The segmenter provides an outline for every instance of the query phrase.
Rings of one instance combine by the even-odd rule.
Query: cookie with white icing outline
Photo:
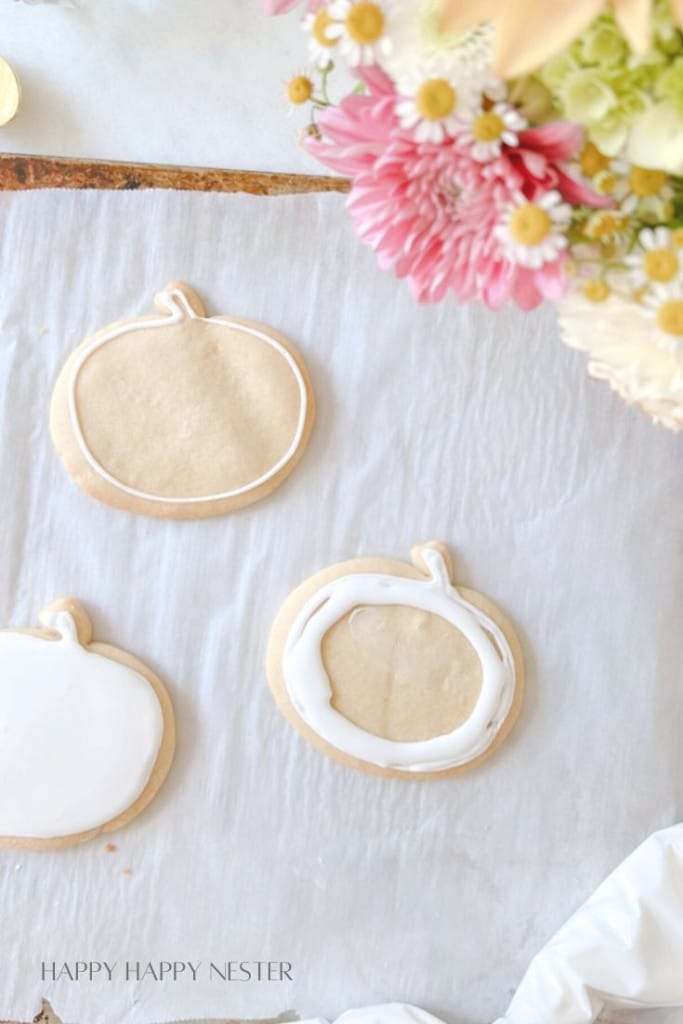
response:
[[[0,629],[0,846],[40,850],[60,848],[83,842],[126,825],[148,805],[160,788],[170,768],[175,746],[175,727],[172,703],[161,680],[134,656],[114,646],[93,641],[91,623],[82,606],[70,598],[50,604],[40,615],[42,629]]]
[[[453,586],[451,561],[443,544],[430,541],[412,550],[412,565],[382,558],[359,559],[340,563],[315,574],[288,597],[276,617],[269,640],[266,665],[270,687],[282,712],[306,739],[324,753],[349,766],[388,776],[436,778],[468,770],[492,754],[507,736],[517,716],[522,699],[524,670],[521,646],[509,621],[485,596],[467,588]]]
[[[263,499],[289,476],[304,451],[314,421],[314,399],[310,377],[300,354],[290,342],[263,324],[226,316],[207,317],[199,297],[184,283],[172,283],[154,298],[161,315],[122,321],[108,326],[83,342],[70,356],[59,375],[52,397],[50,423],[53,442],[69,473],[86,493],[110,505],[144,515],[173,518],[193,518],[224,514]]]

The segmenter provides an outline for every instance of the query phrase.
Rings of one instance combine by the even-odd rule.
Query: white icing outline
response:
[[[225,317],[211,317],[201,316],[193,309],[184,293],[179,288],[164,289],[156,297],[156,302],[165,304],[170,314],[157,319],[149,317],[123,323],[105,334],[98,337],[86,347],[73,368],[68,387],[68,402],[70,419],[79,449],[93,471],[118,489],[136,498],[166,504],[193,504],[231,499],[257,489],[274,477],[294,458],[301,444],[307,419],[309,399],[305,379],[296,361],[288,349],[275,338],[255,328]],[[164,497],[141,491],[124,483],[106,470],[89,449],[80,424],[76,396],[78,377],[86,361],[100,348],[125,334],[177,324],[187,319],[231,327],[249,334],[270,346],[283,356],[292,371],[298,385],[300,397],[300,411],[294,438],[289,448],[274,466],[256,480],[229,491],[206,496]]]
[[[431,576],[420,580],[377,573],[357,573],[338,578],[320,588],[302,607],[290,628],[283,651],[282,664],[285,686],[293,707],[308,726],[325,741],[348,756],[385,768],[413,772],[438,772],[461,766],[475,759],[489,749],[510,713],[514,701],[516,674],[514,658],[505,634],[491,618],[464,598],[451,583],[444,558],[437,549],[425,545],[419,552]],[[439,616],[462,632],[475,650],[482,665],[482,687],[472,714],[466,721],[449,733],[426,740],[399,742],[376,736],[357,726],[333,708],[330,682],[322,658],[322,641],[329,629],[349,612],[361,605],[383,605],[415,607]]]

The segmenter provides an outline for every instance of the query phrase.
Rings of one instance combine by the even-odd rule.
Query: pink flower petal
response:
[[[402,129],[395,112],[396,98],[392,83],[382,71],[373,67],[361,72],[369,92],[347,96],[338,106],[326,110],[319,119],[322,140],[309,139],[306,147],[326,165],[353,178],[347,206],[361,239],[375,251],[380,267],[405,279],[418,302],[440,301],[451,291],[461,303],[478,297],[495,309],[511,298],[524,309],[534,308],[546,298],[557,298],[565,291],[564,256],[536,271],[520,267],[505,258],[494,232],[504,211],[519,191],[533,200],[555,188],[572,201],[602,203],[561,164],[581,146],[581,132],[561,122],[522,133],[517,147],[506,149],[499,159],[481,164],[473,159],[469,145],[454,138],[438,143],[420,143]]]
[[[300,5],[301,0],[262,0],[262,5],[267,15],[278,15],[287,13]],[[325,0],[308,0],[305,9],[308,11],[316,11],[324,4]]]
[[[578,125],[569,122],[555,121],[541,126],[524,130],[519,135],[520,148],[533,150],[544,155],[546,159],[555,161],[569,159],[577,154],[583,142],[584,134],[583,129]]]

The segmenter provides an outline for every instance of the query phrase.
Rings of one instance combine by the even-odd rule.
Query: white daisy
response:
[[[495,90],[500,88],[502,83],[494,78],[491,69],[492,28],[488,25],[482,25],[463,33],[445,32],[441,26],[442,0],[385,0],[390,12],[388,32],[392,43],[391,52],[381,60],[382,66],[397,81],[420,74],[448,78],[456,76],[472,83],[473,91],[482,93],[488,84]]]
[[[571,207],[562,201],[561,195],[556,191],[548,191],[539,200],[529,201],[519,192],[515,197],[514,202],[509,205],[500,224],[495,229],[495,236],[501,243],[509,259],[529,269],[538,269],[546,263],[554,261],[567,246],[568,242],[565,232],[571,220]]]
[[[363,66],[378,63],[391,52],[391,40],[388,34],[388,20],[386,6],[376,0],[332,0],[328,8],[331,21],[326,33],[329,37],[338,41],[339,52],[351,67]]]
[[[683,251],[675,245],[672,232],[665,227],[645,228],[638,235],[638,248],[625,259],[631,273],[631,279],[635,287],[667,284],[683,278]]]
[[[527,122],[514,107],[506,103],[497,103],[488,110],[479,110],[474,116],[469,118],[459,134],[460,138],[469,145],[473,158],[479,162],[487,162],[496,158],[500,153],[503,145],[516,146],[519,140],[519,133],[527,127]]]
[[[423,78],[403,85],[396,107],[396,112],[403,128],[412,132],[416,141],[440,143],[446,136],[455,136],[460,125],[457,115],[461,104],[461,98],[455,85],[446,78]]]
[[[623,194],[619,195],[619,190],[614,194],[620,202],[621,209],[630,214],[636,210],[642,214],[650,211],[656,216],[660,217],[674,194],[668,175],[662,171],[626,164],[624,172],[625,176],[623,183]],[[661,218],[668,220],[668,216]]]
[[[617,207],[593,211],[587,218],[582,228],[584,236],[594,242],[613,245],[622,248],[631,242],[633,231],[633,224],[629,215]]]
[[[683,351],[683,281],[678,280],[666,285],[657,285],[643,299],[643,304],[654,311],[658,337],[670,350]]]
[[[337,37],[331,37],[328,31],[333,22],[327,6],[322,6],[317,11],[308,13],[302,20],[302,27],[308,37],[308,46],[311,57],[314,62],[322,67],[326,67],[332,59],[332,55],[338,41]]]

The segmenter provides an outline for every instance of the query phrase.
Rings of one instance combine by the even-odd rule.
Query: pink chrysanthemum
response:
[[[533,308],[545,298],[556,300],[565,292],[564,251],[559,251],[536,267],[514,259],[514,250],[503,245],[498,227],[521,197],[532,205],[552,191],[568,202],[602,202],[568,174],[563,164],[579,150],[583,136],[576,126],[558,123],[521,132],[515,147],[505,147],[498,158],[485,163],[473,159],[471,148],[454,138],[438,143],[419,143],[401,127],[395,112],[396,96],[391,80],[375,68],[363,74],[369,92],[348,96],[341,104],[326,111],[319,120],[323,138],[308,140],[310,151],[329,167],[353,179],[348,206],[360,237],[376,251],[380,266],[406,279],[415,297],[422,302],[440,301],[451,291],[462,303],[478,297],[495,308],[511,297],[524,309]]]

